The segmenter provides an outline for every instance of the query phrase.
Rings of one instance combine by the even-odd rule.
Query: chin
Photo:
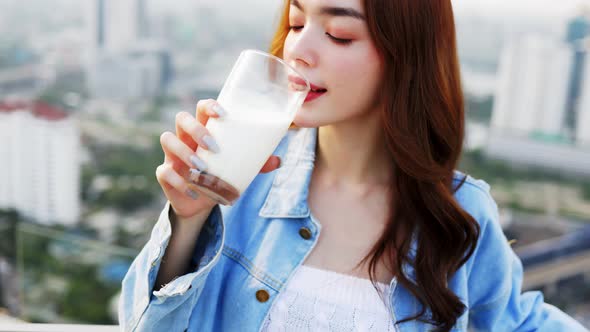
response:
[[[306,115],[296,115],[296,116],[293,122],[294,125],[300,128],[316,128],[327,125],[331,124],[331,122],[319,119],[316,117],[311,116],[308,114],[304,114]]]
[[[293,121],[293,124],[298,127],[303,128],[310,128],[317,127],[317,121],[318,120],[314,119],[313,115],[310,111],[303,108],[301,108],[297,113]]]

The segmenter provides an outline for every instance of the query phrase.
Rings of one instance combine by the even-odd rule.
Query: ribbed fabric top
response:
[[[302,265],[295,272],[274,303],[261,331],[395,331],[392,322],[387,306],[389,295],[389,285],[377,282],[377,287],[383,292],[384,300],[381,299],[370,280],[349,275]]]

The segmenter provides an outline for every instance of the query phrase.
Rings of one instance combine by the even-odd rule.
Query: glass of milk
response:
[[[207,171],[191,175],[190,184],[195,189],[224,205],[232,205],[245,190],[259,172],[286,133],[310,89],[309,81],[281,59],[270,54],[255,50],[244,50],[240,55],[222,89],[217,100],[227,113],[223,118],[209,118],[206,127],[217,142],[221,152],[215,153],[198,147],[196,153],[207,165]]]

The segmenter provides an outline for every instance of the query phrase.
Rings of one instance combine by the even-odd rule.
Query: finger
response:
[[[156,170],[156,176],[158,181],[165,191],[168,197],[172,197],[174,194],[174,190],[178,192],[178,193],[182,193],[194,199],[198,199],[198,194],[194,191],[190,189],[186,181],[177,173],[174,170],[170,164],[163,164],[158,166]]]
[[[274,156],[269,157],[265,164],[262,168],[260,172],[263,173],[267,173],[275,170],[281,167],[281,161],[280,157],[276,156],[272,155]]]
[[[184,178],[187,179],[190,173],[190,167],[187,166],[186,163],[176,156],[170,156],[165,153],[164,163],[169,164],[171,165],[174,170]]]
[[[189,169],[185,163],[179,158],[178,157],[165,152],[164,150],[164,163],[166,163],[171,164],[174,170],[178,173],[184,176],[188,174],[188,169]],[[165,149],[162,146],[163,150]]]
[[[162,149],[164,153],[164,163],[174,163],[178,161],[180,161],[184,166],[184,162],[177,157],[178,156],[173,155],[171,151],[165,147],[163,143],[166,139],[165,135],[166,136],[171,134],[175,135],[170,132],[166,131],[167,132],[162,133],[160,137],[160,142]]]
[[[200,146],[215,153],[219,152],[219,147],[217,143],[206,128],[195,119],[192,115],[187,112],[179,112],[176,116],[176,126],[177,136],[186,144],[187,139],[186,138],[187,134],[191,138],[190,143],[195,142]],[[192,145],[194,146],[190,146],[191,149],[196,150],[196,146]],[[185,139],[181,138],[185,136]]]
[[[177,158],[184,163],[187,167],[198,167],[198,170],[205,171],[207,167],[205,163],[197,157],[195,153],[175,135],[170,132],[166,132],[161,135],[160,140],[163,149],[165,154],[171,158]]]
[[[179,123],[185,121],[190,121],[190,117],[194,119],[188,112],[180,112],[176,114],[175,122],[176,136],[186,145],[193,151],[196,151],[198,144],[197,140],[194,139],[190,133],[183,129],[183,128]]]
[[[184,178],[186,179],[190,173],[189,170],[190,168],[181,160],[177,158],[175,161],[169,162],[172,166],[173,169]]]
[[[198,101],[196,108],[196,118],[204,127],[210,117],[217,118],[224,117],[227,113],[223,108],[216,100],[212,99],[202,100]]]

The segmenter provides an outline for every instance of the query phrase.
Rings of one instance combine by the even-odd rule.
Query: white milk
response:
[[[197,154],[208,166],[207,173],[217,176],[237,189],[241,195],[258,173],[287,131],[293,119],[293,115],[276,108],[281,107],[273,103],[268,96],[254,97],[263,98],[266,104],[264,109],[260,108],[261,100],[256,101],[257,109],[253,109],[252,97],[242,95],[238,98],[234,98],[235,102],[218,100],[227,112],[226,116],[220,119],[210,118],[206,126],[209,131],[219,145],[220,152],[214,153],[201,148],[197,148]]]

